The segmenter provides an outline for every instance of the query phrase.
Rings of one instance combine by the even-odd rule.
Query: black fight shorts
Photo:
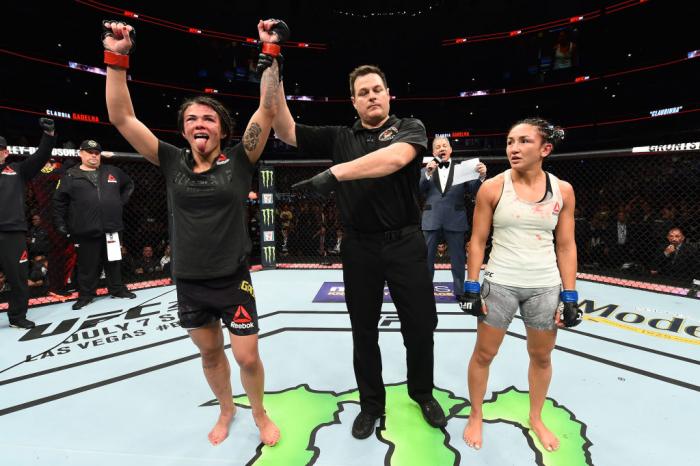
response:
[[[256,303],[249,270],[246,265],[242,265],[233,275],[212,279],[194,280],[176,279],[176,285],[178,304],[178,314],[181,326],[188,330],[201,328],[221,319],[232,334],[240,336],[252,335],[259,332]]]

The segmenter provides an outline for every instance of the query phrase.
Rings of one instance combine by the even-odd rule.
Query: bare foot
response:
[[[212,429],[208,435],[208,439],[213,446],[217,446],[227,438],[228,434],[229,427],[236,413],[236,408],[234,404],[233,410],[226,413],[222,412],[219,417],[215,425]]]
[[[481,449],[482,443],[482,428],[483,424],[482,417],[478,417],[474,415],[470,415],[466,426],[464,430],[463,435],[464,440],[468,446],[477,450]]]
[[[537,436],[540,442],[545,449],[550,452],[555,451],[559,448],[560,443],[558,438],[545,426],[541,419],[536,421],[531,418],[530,421],[530,426]]]
[[[254,415],[255,423],[259,430],[262,443],[268,446],[273,446],[277,444],[280,438],[280,431],[273,421],[269,418],[265,412],[258,416]]]

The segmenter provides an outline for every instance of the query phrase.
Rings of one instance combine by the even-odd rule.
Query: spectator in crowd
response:
[[[160,260],[160,268],[167,277],[171,277],[171,249],[170,244],[166,244],[163,254]]]
[[[327,238],[328,232],[325,224],[321,223],[317,231],[313,234],[312,240],[318,244],[318,250],[320,257],[319,265],[330,265],[331,263],[329,256],[328,258],[327,242]]]
[[[331,250],[329,252],[334,255],[339,255],[341,250],[342,243],[343,237],[343,231],[341,227],[336,228],[336,239],[335,244]]]
[[[570,30],[564,29],[559,32],[553,51],[552,70],[554,78],[564,78],[572,75],[572,69],[576,64],[578,59],[577,54],[577,48],[576,43],[572,40]]]
[[[77,246],[78,271],[77,275],[79,298],[72,306],[75,311],[94,301],[97,285],[103,266],[108,280],[108,291],[114,297],[134,299],[137,295],[127,290],[122,281],[120,260],[107,260],[107,246],[108,236],[123,231],[122,211],[133,191],[134,185],[130,177],[117,167],[101,163],[101,145],[95,141],[88,139],[81,143],[79,153],[81,164],[68,170],[60,180],[53,198],[54,223],[58,232],[72,240]]]
[[[134,277],[134,271],[136,267],[135,262],[136,262],[133,256],[125,245],[121,243],[120,247],[121,255],[121,263],[120,267],[121,269],[122,279],[127,282],[133,281]]]
[[[292,223],[294,219],[294,216],[291,209],[288,204],[283,204],[279,213],[281,227],[282,245],[281,249],[283,254],[288,253],[289,242],[289,238],[292,227]]]
[[[696,247],[686,242],[686,238],[682,229],[678,227],[674,227],[669,230],[667,236],[667,243],[665,247],[657,253],[654,269],[650,270],[652,275],[659,275],[684,282],[687,285],[691,284],[694,278],[700,278],[698,261],[700,260]]]
[[[450,258],[448,251],[448,246],[446,242],[441,242],[437,244],[437,248],[435,260],[440,263],[447,262]],[[461,294],[456,290],[457,294]]]
[[[431,277],[434,277],[435,254],[440,237],[444,237],[451,251],[450,255],[454,294],[459,297],[463,292],[466,257],[464,253],[465,233],[470,229],[466,211],[465,198],[467,194],[474,196],[485,179],[487,170],[483,162],[476,165],[480,178],[464,183],[453,185],[453,180],[456,164],[451,160],[452,148],[448,139],[443,137],[436,137],[432,144],[433,159],[421,171],[419,185],[420,190],[426,199],[422,215],[422,228],[427,248],[427,261]]]
[[[49,282],[48,275],[48,260],[46,256],[42,255],[38,255],[33,258],[30,272],[28,278],[28,284],[30,293],[30,297],[44,296],[48,291]]]
[[[9,154],[6,140],[0,136],[0,267],[5,272],[7,280],[10,284],[8,315],[10,326],[25,329],[33,328],[35,324],[26,317],[27,313],[29,293],[27,283],[28,276],[27,225],[25,213],[25,185],[37,175],[50,157],[55,141],[54,121],[46,118],[40,118],[39,123],[43,131],[42,138],[37,151],[22,161],[6,162]]]
[[[38,214],[33,214],[31,220],[32,226],[28,230],[29,256],[45,255],[49,252],[50,244],[48,234],[41,224],[41,216]]]
[[[152,245],[145,245],[142,250],[142,255],[135,265],[134,274],[142,276],[141,278],[152,278],[155,274],[161,270],[160,265],[160,260],[154,256]]]
[[[629,262],[634,259],[633,255],[634,251],[632,244],[636,235],[636,232],[633,225],[628,222],[627,215],[623,209],[617,212],[616,221],[611,223],[608,233],[609,238],[605,241],[609,248],[609,262],[612,267],[617,268],[624,264]]]

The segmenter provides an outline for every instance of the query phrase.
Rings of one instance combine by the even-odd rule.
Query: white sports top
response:
[[[529,202],[519,199],[514,189],[510,169],[504,172],[504,181],[503,190],[493,215],[492,249],[485,273],[486,278],[493,283],[516,287],[529,288],[549,287],[562,284],[557,264],[553,241],[554,237],[553,232],[557,224],[563,200],[559,187],[558,180],[554,175],[547,173],[551,190],[542,202]]]

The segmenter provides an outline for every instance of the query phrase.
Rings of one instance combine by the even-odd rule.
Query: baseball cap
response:
[[[99,143],[93,140],[89,139],[85,140],[80,144],[79,149],[81,150],[85,150],[102,152],[102,149]]]

